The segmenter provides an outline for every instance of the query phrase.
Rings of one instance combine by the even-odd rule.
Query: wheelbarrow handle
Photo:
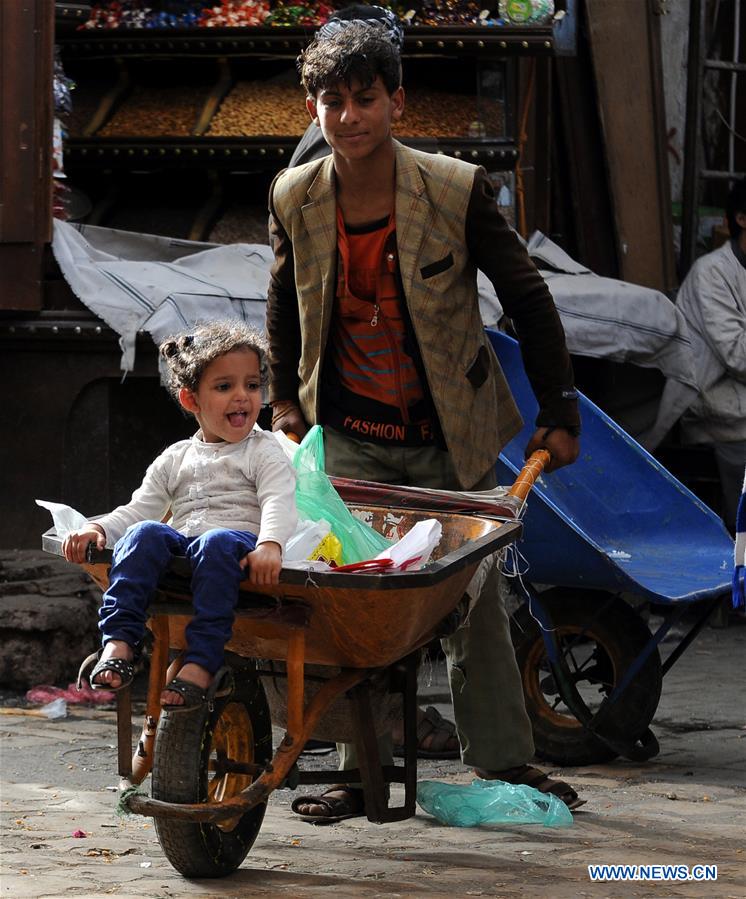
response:
[[[539,449],[532,453],[517,476],[515,481],[509,490],[508,494],[517,498],[522,501],[525,501],[536,481],[541,475],[545,467],[549,462],[551,458],[550,453],[545,449]]]

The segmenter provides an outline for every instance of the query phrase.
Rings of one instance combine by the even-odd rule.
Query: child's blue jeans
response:
[[[239,567],[239,561],[256,547],[256,536],[249,532],[215,528],[198,537],[188,538],[167,525],[150,521],[133,524],[114,547],[109,583],[99,614],[99,627],[103,643],[113,639],[122,640],[134,647],[143,639],[148,613],[148,608],[159,580],[168,567],[173,556],[185,556],[191,561],[194,615],[186,629],[187,647],[183,662],[196,663],[214,674],[223,664],[224,648],[231,636],[239,585],[246,572]]]

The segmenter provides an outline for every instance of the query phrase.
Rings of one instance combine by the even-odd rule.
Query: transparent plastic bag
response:
[[[470,785],[453,784],[431,781],[420,781],[417,786],[417,802],[423,810],[432,815],[442,824],[464,827],[473,827],[482,824],[538,824],[553,828],[570,826],[573,822],[572,814],[565,804],[555,796],[542,793],[534,788],[524,785],[515,785],[497,780],[475,779]]]
[[[296,500],[299,517],[314,521],[323,519],[329,523],[342,548],[342,563],[347,564],[373,558],[391,545],[390,541],[352,515],[335,489],[324,470],[325,462],[322,427],[314,425],[305,436],[294,456],[293,463],[297,473]]]
[[[51,513],[56,533],[58,537],[63,538],[69,534],[84,527],[88,523],[88,519],[75,509],[67,505],[54,502],[36,499],[36,504],[46,509]]]

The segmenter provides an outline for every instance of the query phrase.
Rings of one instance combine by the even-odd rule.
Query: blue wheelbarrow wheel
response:
[[[607,699],[651,639],[650,631],[637,612],[622,599],[603,592],[559,587],[541,593],[540,602],[550,616],[562,654],[578,693],[599,731],[621,742],[643,739],[658,706],[662,683],[660,655],[656,646],[629,685],[610,703]],[[522,680],[527,711],[532,723],[537,756],[559,765],[572,766],[604,762],[615,758],[618,753],[579,722],[564,702],[549,665],[541,631],[525,603],[512,615],[511,630]]]
[[[252,669],[234,669],[234,689],[229,696],[216,701],[212,711],[207,707],[188,712],[162,713],[156,737],[152,783],[153,798],[169,802],[194,803],[229,799],[251,784],[251,777],[231,770],[231,763],[265,765],[272,757],[272,736],[270,715],[262,685]],[[238,868],[252,847],[263,821],[266,805],[261,804],[232,820],[218,824],[191,822],[156,816],[155,826],[159,841],[168,860],[183,876],[191,878],[211,878],[225,876]]]

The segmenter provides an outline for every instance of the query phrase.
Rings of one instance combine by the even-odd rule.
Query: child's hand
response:
[[[282,557],[280,545],[274,542],[261,543],[254,551],[247,554],[240,562],[241,568],[248,568],[250,583],[258,585],[271,585],[279,583],[279,576],[282,565]]]
[[[86,561],[86,554],[89,543],[93,542],[98,550],[104,550],[106,543],[106,537],[102,528],[94,523],[90,523],[84,527],[67,535],[62,543],[62,551],[66,560],[79,563]]]

